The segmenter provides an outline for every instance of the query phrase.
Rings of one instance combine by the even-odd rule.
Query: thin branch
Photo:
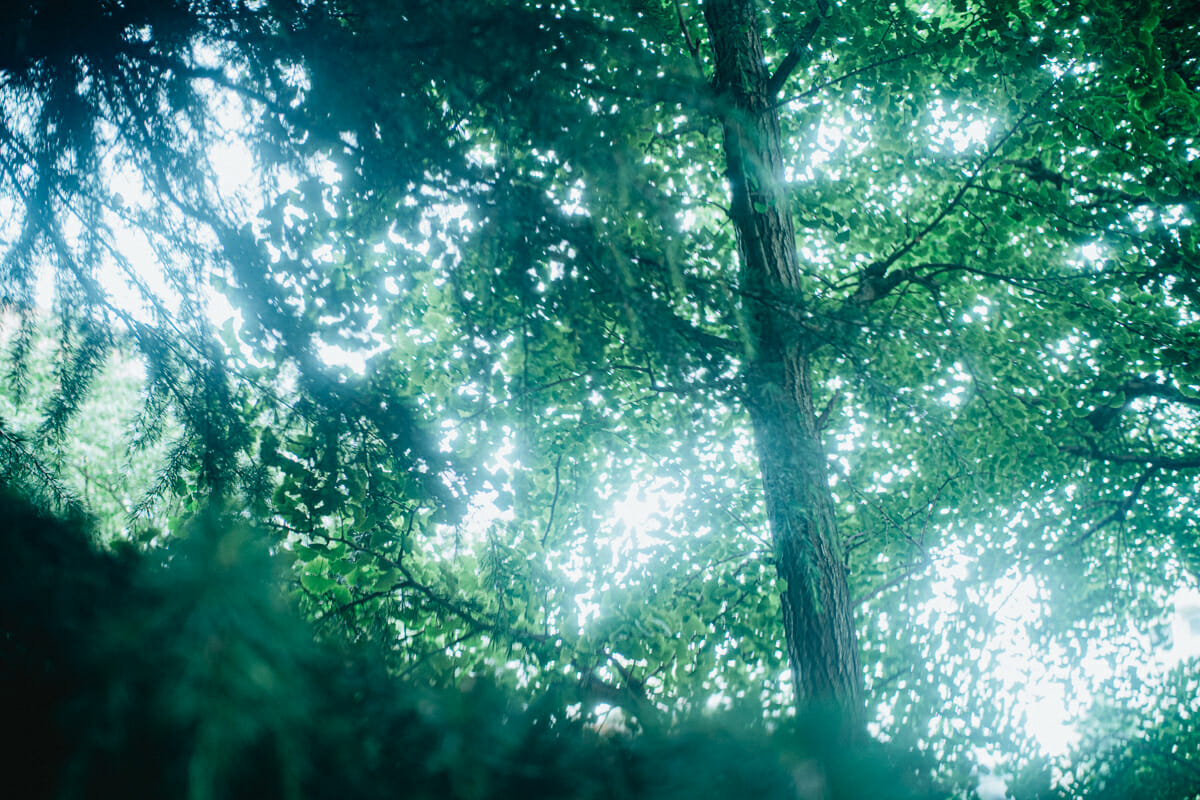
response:
[[[674,0],[674,7],[676,14],[679,27],[683,34],[687,48],[697,69],[699,75],[703,78],[704,74],[703,63],[699,53],[699,45],[694,39],[687,25],[679,0]]]
[[[403,580],[394,582],[388,590],[392,592],[402,589],[410,589],[422,596],[434,607],[458,617],[479,632],[489,632],[524,641],[541,643],[549,640],[550,636],[531,631],[513,628],[482,619],[483,609],[473,608],[470,601],[458,602],[437,592],[433,588],[418,580],[400,558],[395,558],[344,536],[328,537],[332,541],[341,542],[353,550],[370,556],[401,573]]]
[[[70,488],[61,483],[58,476],[30,449],[25,446],[25,438],[19,434],[8,432],[3,424],[4,420],[0,418],[0,450],[7,450],[3,472],[0,472],[0,481],[10,480],[13,475],[32,474],[36,479],[42,490],[59,506],[74,513],[83,513],[84,506]],[[7,465],[20,465],[15,471]]]
[[[919,570],[935,563],[927,556],[923,556],[919,559],[915,560],[908,565],[902,571],[883,583],[874,587],[864,595],[854,598],[855,604],[870,603],[887,592],[907,581]]]
[[[816,420],[816,429],[818,432],[823,431],[836,405],[844,393],[838,389],[830,399]]]
[[[856,68],[834,78],[831,78],[800,93],[774,103],[775,108],[781,107],[790,103],[805,99],[823,90],[843,82],[859,74],[899,61],[903,60],[923,52],[925,47],[887,57]]]
[[[902,282],[913,279],[912,270],[900,270],[890,275],[886,274],[890,267],[914,249],[924,238],[938,227],[961,202],[985,168],[997,156],[1004,145],[1024,124],[1033,113],[1038,103],[1053,87],[1053,83],[1040,93],[1038,97],[1000,138],[996,141],[953,195],[930,221],[887,256],[864,267],[860,274],[862,276],[857,289],[846,301],[847,305],[864,306],[883,298]]]
[[[1061,448],[1065,453],[1095,460],[1121,464],[1142,464],[1152,469],[1169,470],[1173,471],[1200,468],[1200,455],[1193,455],[1176,457],[1170,456],[1161,456],[1145,453],[1105,453],[1092,445],[1091,447],[1069,446]]]
[[[560,449],[555,463],[554,474],[554,492],[547,521],[540,539],[540,543],[544,547],[553,525],[557,505],[560,495],[561,487],[560,470],[565,451]]]
[[[1070,548],[1077,547],[1091,538],[1097,533],[1112,524],[1124,522],[1149,480],[1159,469],[1154,466],[1149,466],[1138,478],[1128,496],[1110,513],[1087,528],[1081,533],[1070,541],[1050,551],[1040,560],[1043,564],[1060,555]]]

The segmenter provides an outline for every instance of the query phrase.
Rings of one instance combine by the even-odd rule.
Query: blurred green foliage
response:
[[[0,702],[8,735],[0,756],[11,797],[346,798],[690,798],[850,798],[923,796],[914,764],[893,763],[887,750],[864,740],[860,751],[832,751],[817,722],[783,733],[767,734],[760,721],[721,715],[662,724],[643,734],[602,733],[548,698],[517,697],[485,681],[451,690],[435,690],[391,677],[369,650],[315,644],[311,628],[286,601],[276,564],[243,516],[208,509],[187,523],[166,551],[98,550],[83,520],[54,520],[6,490],[0,506]]]

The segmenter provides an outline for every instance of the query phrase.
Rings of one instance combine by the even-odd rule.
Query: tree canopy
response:
[[[1177,797],[1196,793],[1196,678],[1150,666],[1175,593],[1200,575],[1195,508],[1200,457],[1200,256],[1194,213],[1200,194],[1200,23],[1188,3],[1110,0],[915,3],[759,0],[167,2],[30,2],[0,35],[0,288],[10,377],[0,418],[0,479],[52,507],[100,512],[111,536],[169,550],[188,519],[207,503],[245,511],[288,567],[288,582],[324,635],[374,649],[406,681],[444,688],[481,675],[575,715],[618,707],[636,730],[655,731],[699,709],[740,708],[776,725],[810,709],[835,713],[844,736],[862,730],[930,757],[947,792],[973,792],[979,752],[992,752],[1026,791],[1112,791],[1097,763],[1140,763]],[[1004,673],[1017,647],[1093,712],[1078,756],[1049,762],[1026,730],[1031,690]],[[76,444],[96,418],[84,409],[114,392],[131,395],[124,442],[93,456]],[[112,366],[138,363],[114,390]]]

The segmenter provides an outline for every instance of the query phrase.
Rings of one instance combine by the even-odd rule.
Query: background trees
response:
[[[130,346],[146,360],[146,394],[134,422],[135,444],[170,437],[150,499],[232,498],[273,529],[309,611],[333,631],[379,644],[398,673],[440,685],[483,672],[564,705],[618,704],[647,726],[663,712],[710,704],[750,704],[769,717],[788,714],[796,698],[867,709],[876,731],[937,755],[949,783],[970,786],[974,747],[1019,748],[1022,708],[995,668],[1013,624],[1050,663],[1111,660],[1113,697],[1133,699],[1134,631],[1161,621],[1174,588],[1195,578],[1196,360],[1196,25],[1183,4],[809,3],[400,3],[33,6],[20,17],[4,70],[3,192],[16,220],[4,229],[7,306],[25,320],[11,341],[17,397],[36,330],[36,269],[54,269],[59,384],[36,427],[3,422],[5,470],[29,489],[67,500],[51,456],[109,351]],[[119,268],[140,288],[137,304],[106,297],[103,276]],[[257,158],[240,178],[214,161],[243,147]],[[146,501],[135,509],[170,533],[174,512]],[[643,519],[630,526],[612,511],[640,497]],[[212,321],[217,292],[236,310],[223,329]],[[62,13],[86,23],[86,35],[65,36]]]

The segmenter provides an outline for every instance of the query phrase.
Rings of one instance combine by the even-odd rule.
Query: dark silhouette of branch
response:
[[[1097,432],[1107,429],[1130,405],[1135,398],[1152,397],[1166,402],[1200,409],[1200,398],[1188,397],[1173,385],[1146,378],[1133,378],[1112,389],[1124,396],[1124,402],[1118,406],[1101,405],[1087,415],[1086,420]]]
[[[560,496],[561,488],[560,469],[566,450],[560,449],[556,459],[554,471],[554,492],[549,511],[549,515],[540,540],[541,545],[544,547],[553,525],[557,504]]]
[[[1142,464],[1154,469],[1169,470],[1180,470],[1200,468],[1200,455],[1176,456],[1164,456],[1145,453],[1111,453],[1103,452],[1093,445],[1091,447],[1067,446],[1062,448],[1064,453],[1080,456],[1085,458],[1113,463],[1134,464]]]
[[[1144,471],[1138,478],[1128,496],[1121,501],[1116,509],[1101,519],[1095,522],[1072,540],[1050,551],[1041,559],[1041,563],[1046,563],[1072,547],[1077,547],[1092,537],[1101,530],[1115,523],[1120,523],[1124,521],[1146,485],[1150,479],[1159,469],[1152,465]]]
[[[542,643],[551,640],[548,635],[502,625],[482,618],[484,611],[468,601],[458,601],[442,594],[416,578],[401,558],[396,558],[346,537],[329,537],[331,541],[341,542],[353,550],[372,557],[381,563],[400,572],[404,579],[395,582],[381,593],[390,594],[403,589],[413,590],[434,607],[459,618],[477,632],[488,632],[521,641]]]
[[[769,80],[767,86],[767,96],[772,97],[777,95],[797,67],[829,12],[828,0],[817,0],[817,12],[805,25],[776,70]]]
[[[704,76],[703,64],[699,52],[699,46],[692,35],[683,16],[683,12],[678,0],[674,0],[674,6],[679,27],[685,39],[686,45],[699,74]]]
[[[922,52],[925,48],[920,48],[884,58],[859,67],[833,78],[828,79],[797,94],[777,102],[774,107],[780,107],[789,103],[807,98],[823,90],[843,82],[859,74],[899,61],[909,58]]]
[[[900,270],[889,275],[888,270],[902,258],[913,250],[924,238],[938,227],[961,203],[964,197],[990,162],[994,160],[1008,140],[1021,128],[1032,114],[1040,101],[1053,87],[1053,83],[1043,90],[1006,132],[995,142],[951,197],[931,220],[897,247],[891,254],[866,266],[861,270],[858,287],[845,302],[847,306],[864,307],[885,297],[901,283],[915,279],[913,269]]]

